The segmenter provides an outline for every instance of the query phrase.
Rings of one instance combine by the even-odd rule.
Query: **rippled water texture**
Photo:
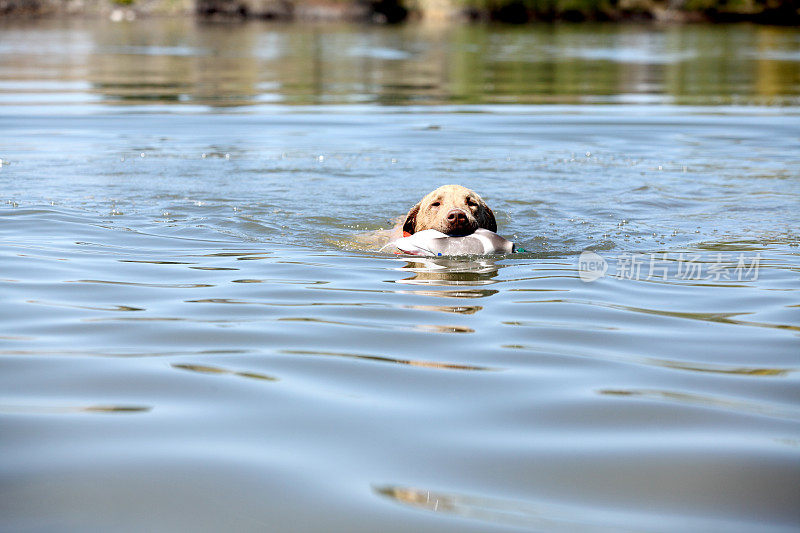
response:
[[[800,260],[797,247],[800,222],[800,31],[748,26],[651,28],[606,26],[395,28],[196,24],[159,20],[118,24],[76,21],[0,27],[0,530],[35,531],[795,531],[800,527]],[[381,231],[436,185],[457,182],[481,192],[498,217],[499,231],[529,251],[507,256],[418,260],[378,252]]]

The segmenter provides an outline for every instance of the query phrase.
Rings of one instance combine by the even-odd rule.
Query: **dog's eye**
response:
[[[436,201],[438,202],[434,202],[430,205],[433,207],[438,207],[440,206],[440,202]]]
[[[476,206],[479,204],[472,198],[467,198],[466,203],[467,201],[467,205],[472,206]]]

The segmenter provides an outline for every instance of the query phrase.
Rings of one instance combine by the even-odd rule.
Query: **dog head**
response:
[[[494,214],[477,193],[465,187],[458,185],[444,185],[428,194],[408,212],[403,227],[403,231],[411,234],[428,229],[433,229],[449,235],[467,235],[479,228],[484,228],[496,233],[497,227]]]

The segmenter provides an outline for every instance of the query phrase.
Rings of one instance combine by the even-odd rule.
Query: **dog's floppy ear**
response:
[[[415,233],[416,222],[416,218],[419,212],[420,208],[420,204],[419,203],[412,207],[409,211],[403,225],[403,231],[411,234]]]
[[[481,226],[493,232],[497,232],[497,226],[495,217],[493,212],[484,202],[483,207],[483,220]]]

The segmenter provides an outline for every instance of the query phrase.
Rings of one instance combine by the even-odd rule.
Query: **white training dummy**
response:
[[[456,256],[510,253],[521,250],[515,247],[514,243],[486,229],[480,228],[471,234],[464,236],[450,236],[433,229],[424,230],[399,239],[392,243],[397,249],[406,254],[426,256]]]

